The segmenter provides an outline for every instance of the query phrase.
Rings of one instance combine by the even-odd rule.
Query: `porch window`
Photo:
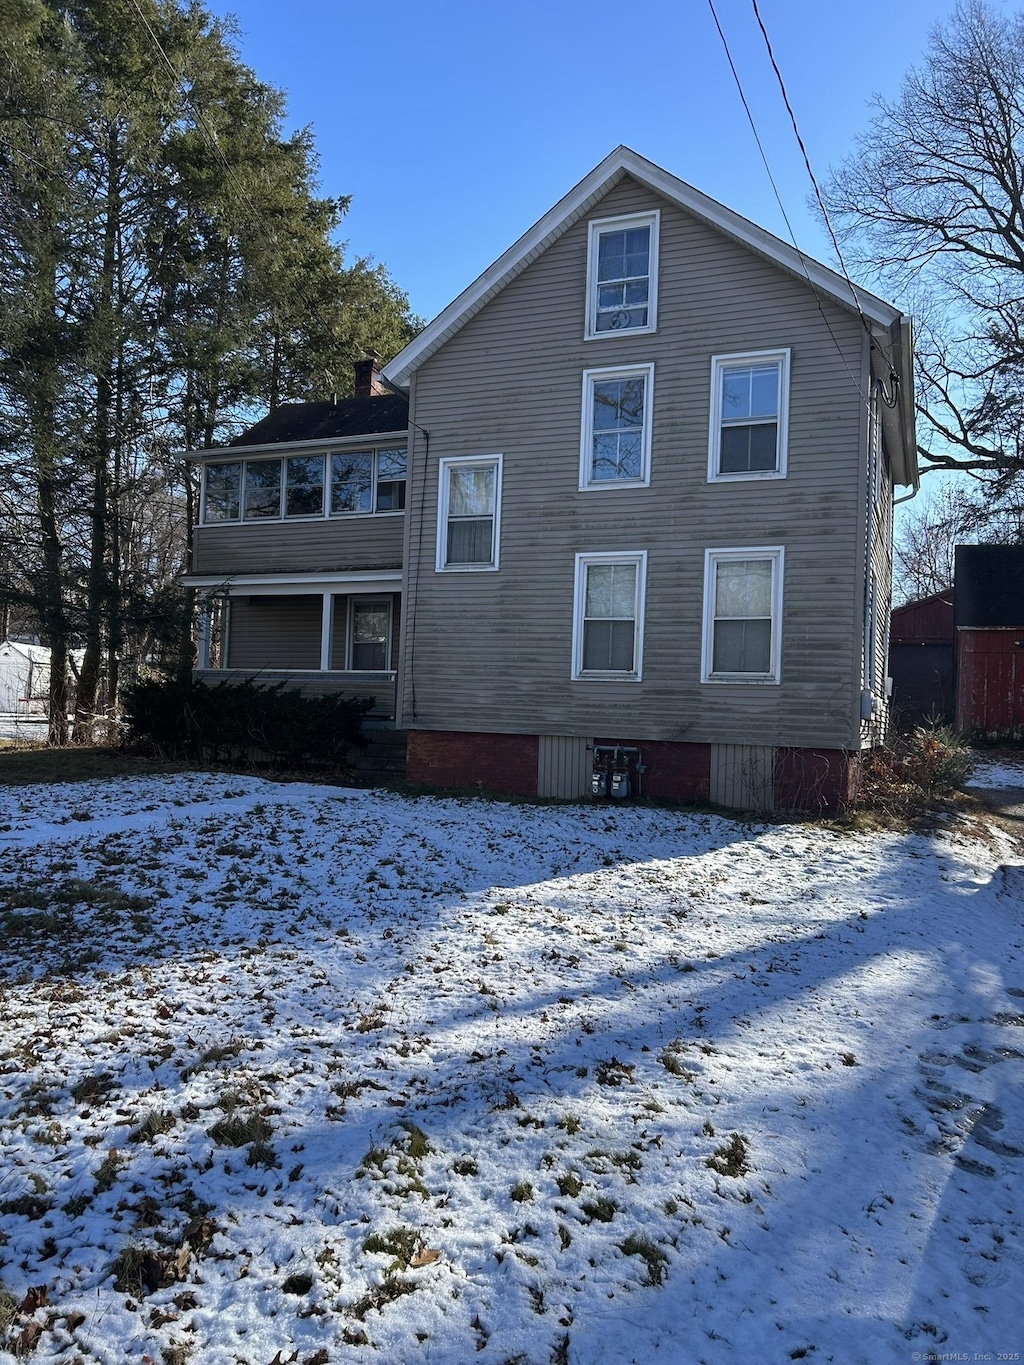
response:
[[[281,517],[281,460],[275,460],[247,461],[245,465],[244,496],[244,519],[251,520]]]
[[[288,457],[285,461],[286,476],[285,513],[288,517],[318,516],[323,514],[324,486],[324,456],[319,456]]]
[[[211,464],[206,467],[203,506],[203,522],[210,523],[239,520],[240,512],[240,497],[242,464],[239,460],[226,463]]]
[[[353,452],[349,453],[336,453],[331,456],[331,514],[367,512],[372,512],[373,452]]]

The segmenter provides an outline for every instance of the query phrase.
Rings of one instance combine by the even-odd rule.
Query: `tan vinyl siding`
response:
[[[712,744],[711,757],[709,799],[714,804],[729,808],[771,811],[774,805],[774,777],[775,751],[772,747],[750,745]]]
[[[542,735],[539,740],[538,753],[538,796],[571,799],[589,794],[591,773],[593,764],[589,748],[589,741],[587,737]]]
[[[233,597],[230,602],[227,665],[229,669],[318,669],[320,661],[322,596],[318,595]]]
[[[429,361],[416,374],[414,420],[432,433],[425,487],[423,437],[414,443],[412,504],[424,499],[423,535],[410,525],[409,599],[415,611],[415,651],[405,653],[405,724],[424,728],[572,735],[625,731],[631,738],[838,747],[856,742],[855,718],[860,682],[851,666],[861,621],[858,556],[863,540],[859,394],[864,361],[860,320],[816,296],[808,286],[626,179],[597,204],[590,218],[661,208],[660,275],[657,334],[583,341],[588,221],[576,224]],[[786,547],[781,686],[700,683],[704,550],[757,545]],[[792,348],[788,479],[707,484],[711,356],[780,347]],[[570,682],[574,554],[615,550],[648,551],[643,682]],[[651,487],[578,492],[582,372],[589,367],[655,363]],[[501,568],[497,573],[436,574],[433,569],[438,460],[444,456],[498,453],[504,456]]]
[[[192,572],[206,574],[224,573],[226,579],[237,573],[319,572],[401,567],[405,514],[386,514],[271,523],[266,525],[249,524],[197,527],[193,535]]]

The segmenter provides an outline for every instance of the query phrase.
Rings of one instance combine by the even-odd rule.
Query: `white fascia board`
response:
[[[228,595],[255,593],[259,595],[279,593],[299,595],[299,590],[307,588],[310,592],[341,591],[353,589],[383,587],[402,588],[403,571],[396,570],[367,570],[342,573],[246,574],[182,574],[180,580],[185,587],[199,589],[218,589]]]
[[[172,456],[194,462],[202,461],[211,462],[215,459],[230,461],[243,459],[255,454],[277,454],[284,457],[294,453],[304,454],[370,445],[377,446],[395,441],[406,441],[408,437],[408,427],[397,431],[359,434],[350,436],[290,442],[282,441],[254,445],[219,447],[177,452],[172,452]]]
[[[385,378],[399,387],[407,387],[410,375],[555,240],[562,235],[626,174],[789,272],[852,311],[862,310],[868,319],[887,328],[901,316],[897,309],[861,288],[852,289],[844,277],[622,145],[615,149],[432,321],[381,371]]]

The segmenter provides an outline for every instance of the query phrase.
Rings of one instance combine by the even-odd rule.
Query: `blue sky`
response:
[[[286,91],[289,126],[312,124],[321,159],[321,192],[355,196],[344,230],[351,254],[383,260],[419,314],[430,319],[615,146],[622,142],[782,237],[788,235],[731,76],[707,1],[522,0],[514,9],[456,0],[402,1],[386,6],[340,0],[207,0],[209,10],[238,19],[240,54],[260,78]],[[897,95],[905,70],[922,56],[931,26],[948,15],[953,5],[932,0],[857,0],[758,0],[817,176],[846,155],[868,122],[871,94]],[[749,0],[714,0],[800,248],[831,264],[831,248],[806,204],[810,187]]]

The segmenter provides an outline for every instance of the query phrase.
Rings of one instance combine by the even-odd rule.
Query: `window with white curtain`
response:
[[[782,547],[706,550],[702,663],[702,682],[780,682],[782,584],[784,552]]]
[[[497,570],[499,564],[499,543],[502,459],[500,455],[443,458],[440,462],[437,549],[437,571]]]

